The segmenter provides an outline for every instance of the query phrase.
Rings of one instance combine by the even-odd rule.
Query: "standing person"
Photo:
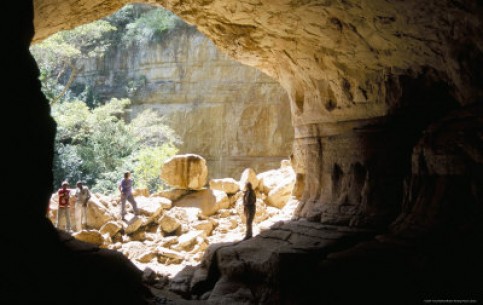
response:
[[[123,220],[126,214],[125,210],[125,206],[126,200],[129,201],[133,208],[135,216],[136,215],[140,214],[138,212],[137,204],[132,194],[133,183],[133,179],[131,177],[131,173],[129,172],[125,172],[124,177],[120,182],[118,187],[120,192],[121,192],[121,216]]]
[[[68,188],[69,184],[67,181],[63,181],[61,186],[63,186],[58,191],[59,204],[57,216],[57,228],[59,228],[61,218],[65,218],[65,225],[64,229],[70,232],[71,230],[70,219],[70,191]]]
[[[245,186],[245,190],[243,198],[244,209],[244,213],[246,218],[246,232],[244,240],[251,238],[253,234],[252,229],[252,225],[256,211],[256,196],[255,192],[252,187],[252,184],[248,181]]]
[[[85,186],[81,180],[76,183],[76,191],[75,195],[76,199],[75,210],[75,219],[76,231],[80,231],[87,228],[87,203],[91,196],[91,194],[87,186]]]

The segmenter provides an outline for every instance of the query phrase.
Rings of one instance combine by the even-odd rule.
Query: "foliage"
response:
[[[158,191],[162,189],[163,182],[160,178],[160,170],[164,161],[176,154],[178,150],[172,143],[165,143],[160,146],[150,147],[144,147],[137,152],[135,159],[137,160],[135,164],[134,170],[136,174],[138,186],[141,187],[148,188],[152,192]]]
[[[161,38],[164,32],[175,27],[179,19],[177,16],[170,12],[161,8],[157,8],[146,12],[132,22],[126,25],[126,31],[123,37],[123,40],[128,43],[137,42],[145,42],[155,40]]]
[[[152,147],[159,146],[164,143],[168,143],[179,144],[180,140],[178,137],[170,127],[168,127],[163,118],[158,115],[153,109],[147,109],[142,112],[142,114],[133,119],[130,125],[132,129],[133,133],[139,142],[145,143],[145,145]]]
[[[142,88],[146,85],[147,80],[145,76],[143,75],[142,75],[139,77],[133,78],[127,82],[126,89],[127,94],[130,96],[134,95],[135,94]]]
[[[98,57],[104,53],[110,45],[109,40],[104,39],[105,35],[117,29],[108,22],[103,20],[98,21],[80,26],[70,31],[62,31],[53,35],[41,42],[30,47],[30,51],[34,57],[42,73],[40,79],[43,84],[42,88],[47,98],[54,103],[64,96],[68,91],[70,85],[74,80],[78,72],[82,71],[83,67],[78,59]],[[62,82],[62,78],[68,79]],[[68,77],[65,75],[70,72]]]
[[[62,31],[52,35],[43,41],[31,46],[30,50],[37,62],[42,67],[51,68],[59,65],[59,62],[68,62],[83,57],[95,57],[106,50],[110,45],[109,41],[103,38],[108,33],[117,29],[108,22],[103,20],[99,20],[92,23],[79,26],[71,30],[66,31]]]
[[[58,125],[58,129],[55,146],[54,171],[54,182],[57,187],[64,179],[75,180],[85,180],[94,192],[111,193],[117,189],[117,181],[122,177],[122,173],[128,170],[134,173],[137,183],[137,187],[146,187],[154,191],[160,186],[159,171],[164,160],[175,154],[177,150],[174,145],[177,139],[172,130],[168,127],[162,124],[162,120],[157,114],[150,110],[141,113],[130,123],[125,122],[126,109],[130,104],[129,99],[112,99],[107,104],[90,110],[83,101],[74,101],[55,104],[52,108],[52,114]]]
[[[122,43],[131,43],[149,40],[161,37],[167,30],[175,26],[178,19],[175,15],[161,8],[156,8],[146,5],[135,4],[126,6],[116,13],[102,20],[57,33],[41,42],[31,46],[30,51],[36,60],[41,72],[39,79],[42,83],[42,90],[52,104],[51,113],[58,124],[55,145],[54,168],[54,187],[58,187],[65,178],[71,181],[83,180],[96,192],[109,193],[117,190],[117,182],[126,170],[133,172],[137,187],[148,187],[152,192],[161,186],[159,171],[163,161],[177,152],[176,146],[180,140],[155,111],[147,110],[139,114],[129,123],[125,121],[130,103],[129,99],[113,99],[106,101],[98,99],[94,83],[75,82],[76,77],[84,68],[85,60],[109,56],[110,51]],[[116,82],[125,83],[127,95],[134,94],[145,86],[147,81],[145,77],[127,78],[123,73],[115,73]]]
[[[30,51],[36,60],[41,71],[42,90],[46,96],[53,104],[62,100],[83,99],[91,108],[106,101],[99,101],[96,96],[94,82],[80,87],[76,81],[77,75],[83,71],[88,59],[107,57],[118,47],[122,47],[133,43],[150,42],[162,38],[166,31],[175,27],[180,19],[170,12],[162,8],[143,4],[128,4],[117,12],[101,20],[79,26],[71,30],[59,32],[38,43],[31,46]],[[116,76],[122,79],[118,82],[125,83],[127,93],[130,97],[146,84],[146,79],[142,77],[137,77],[130,79],[118,72]]]

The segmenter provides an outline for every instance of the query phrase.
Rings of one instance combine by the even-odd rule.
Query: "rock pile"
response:
[[[168,277],[172,276],[187,266],[197,264],[201,261],[205,251],[210,244],[242,240],[245,231],[242,196],[244,184],[250,180],[257,193],[257,210],[253,228],[255,236],[278,221],[291,218],[296,202],[292,200],[291,194],[295,181],[295,174],[288,160],[282,161],[280,168],[256,174],[253,169],[247,168],[241,175],[240,179],[228,178],[207,180],[206,162],[201,156],[191,154],[176,156],[166,162],[161,172],[164,182],[174,188],[150,194],[146,190],[138,189],[134,192],[140,213],[137,217],[133,214],[132,206],[127,205],[127,214],[124,221],[120,218],[120,195],[93,194],[88,203],[87,214],[87,230],[76,231],[71,235],[76,239],[91,243],[103,248],[113,249],[121,252],[142,270],[146,270]],[[51,196],[49,218],[55,225],[58,207],[58,198],[56,192]],[[71,223],[74,219],[74,196],[71,203]]]

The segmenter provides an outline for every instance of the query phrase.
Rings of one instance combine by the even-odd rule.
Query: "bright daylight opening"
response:
[[[96,22],[58,33],[32,46],[31,50],[41,70],[42,90],[51,103],[51,113],[57,123],[54,166],[54,187],[48,216],[55,225],[78,239],[121,252],[142,270],[152,269],[160,276],[171,277],[187,266],[198,264],[208,246],[215,243],[235,241],[256,235],[277,221],[290,218],[294,207],[290,202],[295,175],[288,159],[293,137],[288,99],[285,91],[273,80],[261,72],[232,60],[218,50],[208,38],[170,12],[158,7],[143,5],[127,5],[114,14]],[[246,182],[250,182],[256,194],[256,210],[253,221],[253,232],[249,232],[244,204]],[[131,172],[126,184],[133,183],[132,187],[121,182],[126,172]],[[133,192],[122,196],[120,184]],[[65,204],[59,197],[68,194]]]

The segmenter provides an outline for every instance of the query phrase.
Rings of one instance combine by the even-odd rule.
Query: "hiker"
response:
[[[87,204],[91,196],[90,190],[84,184],[81,180],[76,183],[76,191],[75,195],[76,199],[75,208],[75,221],[76,231],[80,231],[87,228]]]
[[[246,219],[246,232],[244,240],[251,238],[253,234],[252,229],[252,224],[255,216],[256,210],[256,196],[255,192],[252,187],[252,184],[248,181],[245,186],[245,190],[243,198],[244,212]]]
[[[124,178],[120,181],[118,186],[119,190],[121,193],[121,216],[123,220],[126,214],[125,207],[126,200],[129,201],[133,208],[135,216],[136,215],[140,214],[139,213],[137,206],[137,204],[132,194],[133,183],[133,179],[131,178],[131,174],[129,171],[124,173]]]
[[[70,191],[68,188],[69,184],[67,181],[63,181],[61,185],[61,187],[58,191],[58,201],[57,224],[57,228],[61,229],[60,228],[59,225],[60,227],[61,218],[65,218],[65,223],[64,230],[68,231],[69,232],[71,231],[70,218]]]

